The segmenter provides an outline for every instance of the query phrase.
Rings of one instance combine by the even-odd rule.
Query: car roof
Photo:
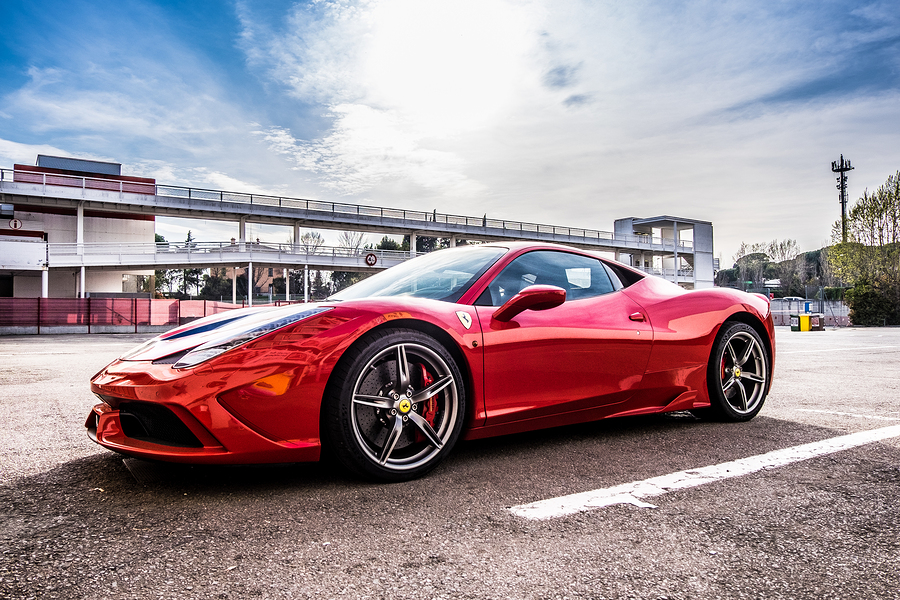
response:
[[[484,246],[500,247],[505,248],[511,251],[532,250],[553,250],[579,253],[615,263],[631,269],[640,272],[626,264],[620,262],[612,258],[601,255],[599,250],[586,249],[568,245],[546,242],[516,241],[493,241],[480,244]]]

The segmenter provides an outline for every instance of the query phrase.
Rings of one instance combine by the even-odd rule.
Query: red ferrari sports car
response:
[[[473,439],[618,416],[688,410],[713,418],[744,422],[759,413],[771,384],[774,356],[773,322],[767,298],[730,289],[689,290],[585,251],[548,244],[512,243],[468,246],[432,252],[375,275],[319,303],[241,309],[198,320],[158,336],[117,359],[92,378],[91,389],[103,402],[94,407],[86,422],[91,439],[111,450],[142,458],[195,463],[255,463],[317,461],[324,447],[350,470],[367,477],[396,482],[417,477],[439,465],[460,437]]]

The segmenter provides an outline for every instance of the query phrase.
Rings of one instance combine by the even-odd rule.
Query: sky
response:
[[[895,2],[800,1],[426,0],[211,1],[6,0],[0,48],[0,167],[34,163],[38,153],[120,162],[124,174],[154,177],[161,183],[510,219],[611,231],[615,218],[671,215],[713,222],[715,253],[727,267],[740,245],[793,237],[805,252],[827,244],[840,211],[831,162],[843,155],[853,163],[848,190],[852,201],[900,169],[900,15]],[[159,218],[156,230],[171,240],[183,240],[189,227],[200,241],[223,241],[237,234],[237,225]],[[249,236],[286,242],[287,229],[255,226]]]

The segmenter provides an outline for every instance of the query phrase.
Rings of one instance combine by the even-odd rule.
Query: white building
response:
[[[83,203],[74,208],[68,203],[56,206],[45,203],[33,204],[17,201],[7,204],[5,198],[0,218],[0,297],[78,297],[83,289],[92,294],[123,295],[136,291],[137,276],[152,275],[154,271],[138,270],[98,270],[46,268],[45,243],[30,244],[26,242],[42,242],[80,244],[89,243],[153,243],[155,239],[155,216],[105,210],[85,209]],[[135,186],[153,186],[156,180],[121,176],[121,164],[38,155],[37,166],[15,165],[14,181],[42,180],[56,176],[55,185],[64,185],[70,181],[83,181],[85,177],[101,178],[105,181],[120,181]],[[25,253],[29,263],[40,260],[44,267],[36,270],[16,268]],[[43,285],[47,285],[47,294],[42,294]],[[86,278],[82,286],[81,275]]]
[[[671,216],[618,219],[613,232],[502,219],[392,208],[156,184],[154,179],[121,176],[121,164],[45,156],[38,156],[37,166],[15,165],[14,170],[0,168],[0,297],[34,297],[135,296],[141,276],[151,280],[155,269],[229,268],[233,279],[232,297],[236,297],[236,271],[257,267],[285,272],[292,269],[371,271],[396,265],[416,253],[354,248],[306,247],[301,241],[300,228],[321,228],[409,236],[413,247],[417,236],[448,238],[454,246],[457,240],[505,241],[522,240],[566,244],[611,255],[624,262],[688,288],[712,287],[714,277],[713,228],[710,222]],[[219,242],[155,244],[155,216],[235,222],[238,238]],[[254,242],[246,237],[247,223],[281,225],[293,230],[292,241],[274,244]]]

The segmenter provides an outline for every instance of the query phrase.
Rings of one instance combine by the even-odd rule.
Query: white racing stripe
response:
[[[618,504],[630,504],[641,507],[657,508],[641,499],[659,496],[671,491],[686,489],[721,480],[745,475],[765,469],[770,469],[891,438],[900,436],[900,424],[878,429],[851,434],[793,447],[733,461],[632,482],[608,488],[583,492],[508,508],[515,515],[534,520],[542,520],[561,517],[577,513]]]

